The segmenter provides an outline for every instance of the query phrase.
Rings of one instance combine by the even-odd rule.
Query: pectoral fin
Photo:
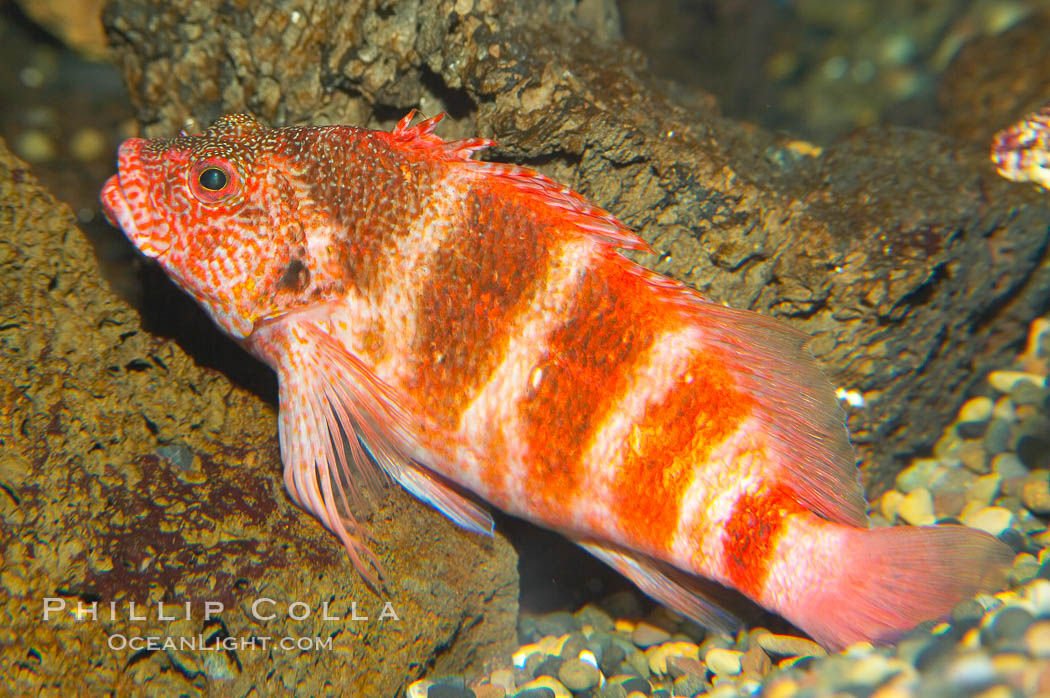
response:
[[[359,498],[361,486],[375,488],[381,484],[384,472],[418,498],[425,501],[468,530],[491,535],[494,526],[489,513],[412,458],[419,453],[419,411],[410,400],[377,377],[364,364],[311,318],[289,319],[289,332],[296,351],[289,351],[286,364],[280,367],[281,444],[287,490],[298,504],[311,512],[342,541],[355,567],[376,587],[382,573],[378,560],[363,541],[369,535],[351,514],[350,501]]]

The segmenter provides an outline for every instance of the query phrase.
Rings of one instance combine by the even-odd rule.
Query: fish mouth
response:
[[[100,198],[104,215],[111,224],[122,229],[130,238],[139,233],[129,205],[122,191],[119,174],[109,177],[102,189]]]
[[[118,152],[118,173],[107,180],[101,191],[100,198],[104,215],[110,223],[120,228],[134,245],[147,256],[160,257],[170,246],[170,237],[162,233],[164,226],[155,221],[149,199],[149,185],[143,169],[140,151],[145,139],[133,138],[122,143]]]

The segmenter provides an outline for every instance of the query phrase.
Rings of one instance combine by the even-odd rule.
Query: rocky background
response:
[[[830,1],[454,0],[230,3],[111,1],[96,25],[92,2],[73,18],[26,1],[23,10],[84,53],[109,56],[120,72],[87,63],[38,32],[9,5],[0,29],[11,68],[0,75],[1,133],[30,166],[3,155],[1,345],[6,409],[2,467],[3,582],[9,592],[3,662],[26,690],[41,685],[117,686],[133,667],[136,685],[250,686],[278,660],[237,657],[215,666],[163,652],[131,657],[104,649],[105,633],[124,632],[126,624],[40,624],[39,598],[152,600],[218,593],[245,599],[272,587],[290,598],[373,599],[327,536],[280,491],[271,376],[251,363],[98,218],[95,199],[121,137],[197,130],[229,111],[251,111],[272,125],[329,122],[387,128],[410,109],[450,112],[442,136],[492,136],[502,145],[486,157],[527,164],[571,185],[639,231],[657,252],[639,261],[692,284],[713,299],[779,316],[813,335],[813,350],[838,386],[864,394],[867,406],[848,415],[870,490],[889,487],[905,456],[928,448],[985,369],[1015,353],[1030,320],[1050,306],[1047,195],[1000,179],[987,161],[987,137],[1049,97],[1050,16],[1042,2],[881,3]],[[420,623],[396,638],[377,624],[335,631],[349,639],[338,682],[391,692],[435,665],[459,672],[499,654],[512,638],[516,596],[513,555],[503,541],[474,541],[419,504],[395,495],[377,514],[381,553],[397,579],[421,580],[397,593]],[[320,692],[332,676],[288,656],[289,687]],[[69,214],[36,187],[35,175],[68,202],[94,245],[98,267]],[[243,612],[222,618],[231,636],[250,632]],[[226,670],[243,676],[239,684],[212,681]],[[75,654],[57,648],[80,642]]]

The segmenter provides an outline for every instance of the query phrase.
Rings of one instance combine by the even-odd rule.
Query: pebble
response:
[[[991,454],[995,454],[1003,452],[1007,450],[1009,445],[1011,434],[1013,419],[1001,418],[997,417],[990,422],[986,428],[983,441],[986,452]]]
[[[953,518],[958,516],[967,502],[967,496],[965,492],[951,492],[939,491],[934,493],[933,497],[934,503],[934,510],[939,522],[945,518]]]
[[[633,632],[631,638],[635,645],[644,649],[662,643],[667,642],[671,637],[667,631],[643,621],[638,623]]]
[[[1016,420],[1016,414],[1013,403],[1008,396],[1001,396],[996,402],[993,411],[993,417],[1004,421],[1008,424],[1013,424]]]
[[[698,659],[700,655],[700,647],[690,642],[669,642],[650,648],[646,653],[648,660],[648,668],[653,674],[662,675],[667,673],[668,659],[672,657],[684,657],[690,659]]]
[[[991,504],[999,492],[1002,484],[1003,478],[1001,473],[996,472],[987,474],[979,477],[973,486],[969,489],[968,494],[970,501],[979,501],[986,505]]]
[[[995,670],[990,658],[986,655],[974,652],[955,657],[945,669],[945,678],[951,683],[963,689],[968,688],[974,688],[984,683],[991,682],[995,677]]]
[[[769,657],[756,641],[753,641],[748,649],[741,657],[741,670],[744,675],[760,678],[765,676],[771,669],[772,663]]]
[[[926,487],[933,479],[937,470],[945,468],[940,459],[917,459],[907,468],[899,473],[896,479],[896,489],[906,494],[917,488]]]
[[[891,660],[879,654],[870,654],[853,665],[845,674],[845,679],[850,683],[860,684],[870,686],[877,686],[901,670],[900,662],[895,663]]]
[[[473,687],[475,698],[505,698],[507,694],[507,691],[501,687],[496,685],[486,684]]]
[[[799,692],[799,684],[793,679],[789,677],[785,677],[776,680],[766,687],[764,694],[764,698],[791,698]]]
[[[1019,586],[1029,581],[1037,576],[1040,570],[1040,564],[1034,560],[1027,561],[1015,562],[1009,574],[1010,585]]]
[[[933,509],[933,500],[930,491],[923,487],[919,487],[908,493],[900,503],[897,510],[897,515],[903,520],[909,524],[918,526],[932,524],[935,520]]]
[[[595,630],[602,633],[612,632],[614,625],[614,621],[608,614],[600,608],[592,604],[587,604],[580,609],[574,614],[577,622],[581,628],[589,625]]]
[[[946,493],[954,493],[965,494],[973,484],[977,481],[978,475],[958,466],[953,466],[948,469],[943,478],[940,479],[936,487],[930,491],[935,495]]]
[[[759,635],[757,639],[759,646],[769,654],[784,657],[815,656],[825,656],[827,653],[825,649],[811,640],[795,636],[768,633]]]
[[[704,685],[702,680],[695,675],[687,674],[680,677],[673,682],[674,696],[681,696],[687,698],[692,698],[702,693],[704,689]]]
[[[537,686],[529,688],[524,688],[513,694],[513,698],[558,698],[558,693],[548,687],[542,686]]]
[[[1011,390],[1010,395],[1011,400],[1016,406],[1029,405],[1035,405],[1040,403],[1046,398],[1045,386],[1040,386],[1027,380],[1017,381]]]
[[[1035,374],[1017,371],[1005,370],[993,371],[988,375],[988,381],[991,386],[1001,393],[1010,393],[1016,385],[1018,381],[1028,381],[1034,384],[1038,387],[1046,387],[1046,377]]]
[[[471,689],[459,686],[444,684],[437,684],[430,687],[426,693],[426,698],[477,698],[475,692]]]
[[[564,662],[561,657],[553,656],[547,656],[533,668],[527,662],[526,667],[533,670],[530,673],[537,678],[541,676],[548,676],[553,678],[557,678],[560,669]]]
[[[548,613],[536,618],[536,629],[542,636],[561,636],[566,635],[578,630],[576,619],[573,614],[563,611],[561,612]]]
[[[630,668],[631,672],[643,678],[648,678],[651,672],[647,656],[637,649],[628,652],[623,666]]]
[[[964,466],[971,472],[980,474],[989,472],[988,455],[982,443],[978,441],[967,441],[957,449],[956,455]]]
[[[732,676],[741,673],[741,657],[743,653],[739,651],[719,648],[712,648],[705,656],[705,661],[709,669],[717,675]]]
[[[1035,658],[1050,659],[1050,620],[1041,620],[1028,627],[1024,637],[1025,644],[1028,652]]]
[[[477,694],[472,690],[465,687],[462,678],[450,677],[447,683],[443,680],[421,679],[409,685],[406,690],[406,698],[477,698]]]
[[[995,455],[992,462],[992,470],[1000,474],[1005,478],[1028,475],[1029,471],[1014,452],[1006,452]]]
[[[696,658],[681,656],[670,656],[667,660],[668,675],[675,677],[685,674],[690,674],[702,678],[706,676],[707,669],[703,662]]]
[[[626,659],[626,653],[624,649],[613,642],[608,648],[603,651],[602,656],[599,662],[599,668],[603,674],[610,675],[614,673]]]
[[[572,698],[571,692],[555,678],[547,676],[541,676],[519,687],[517,692],[514,698],[541,698],[541,696],[547,696],[547,698]]]
[[[557,673],[557,677],[565,687],[574,692],[586,690],[598,684],[601,677],[598,669],[594,666],[579,659],[573,659],[563,663]]]
[[[958,413],[958,420],[960,423],[967,422],[986,422],[990,420],[993,414],[994,404],[990,398],[982,396],[970,399],[963,404]]]
[[[973,698],[1017,698],[1017,695],[1009,686],[1000,684],[993,686],[973,695]]]
[[[530,643],[520,647],[512,655],[512,661],[514,665],[519,668],[524,668],[531,657],[541,653],[541,651],[536,643]]]
[[[892,522],[896,519],[900,504],[903,500],[905,496],[899,491],[895,489],[891,489],[884,493],[880,499],[880,511],[887,520]]]
[[[1014,524],[1014,514],[1008,509],[997,506],[986,506],[969,515],[964,512],[962,516],[962,521],[965,525],[985,531],[997,537]]]
[[[642,678],[629,676],[622,676],[609,679],[609,683],[620,686],[629,694],[638,692],[648,697],[652,692],[652,687],[649,682]]]
[[[508,693],[514,690],[515,686],[514,672],[508,669],[500,669],[493,672],[489,678],[490,683],[503,689]]]
[[[406,698],[426,698],[426,691],[433,685],[432,681],[425,679],[421,679],[409,685],[406,690]]]
[[[1022,488],[1022,500],[1026,508],[1038,515],[1050,515],[1050,470],[1039,470],[1032,473],[1026,478]]]
[[[1038,434],[1025,434],[1018,439],[1017,448],[1017,458],[1027,469],[1036,469],[1050,467],[1050,424],[1040,425],[1040,429],[1045,426],[1045,432]]]
[[[992,622],[981,630],[981,640],[983,645],[993,645],[1000,642],[1013,640],[1022,638],[1034,621],[1033,615],[1027,610],[1018,606],[1010,606],[1002,609],[995,616]]]

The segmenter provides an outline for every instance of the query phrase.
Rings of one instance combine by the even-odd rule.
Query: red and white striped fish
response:
[[[991,159],[995,164],[1000,175],[1012,181],[1025,182],[1033,182],[1045,189],[1050,190],[1050,104],[1049,102],[1011,126],[994,135],[991,151]]]
[[[611,215],[531,169],[470,159],[488,140],[444,141],[433,133],[440,116],[410,126],[411,113],[389,133],[343,126],[268,129],[248,115],[226,116],[200,135],[161,140],[130,139],[119,150],[119,171],[101,192],[106,214],[242,345],[277,372],[280,385],[280,441],[287,491],[340,538],[357,568],[373,581],[379,568],[347,503],[360,479],[383,472],[469,530],[491,534],[493,521],[469,491],[506,511],[561,532],[629,577],[647,594],[715,629],[730,628],[735,619],[710,601],[710,590],[730,586],[790,620],[825,645],[838,649],[858,640],[889,641],[924,619],[944,616],[958,600],[1000,582],[1010,549],[986,533],[958,526],[870,529],[852,452],[833,391],[805,347],[805,335],[768,317],[707,302],[690,288],[629,261],[618,250],[648,247]]]

